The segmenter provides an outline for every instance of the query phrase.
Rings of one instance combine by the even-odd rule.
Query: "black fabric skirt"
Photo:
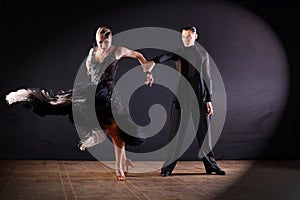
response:
[[[85,137],[84,134],[89,133],[93,130],[99,129],[99,124],[106,133],[105,127],[115,122],[111,107],[116,106],[118,120],[122,120],[122,124],[126,125],[126,132],[119,127],[120,138],[126,143],[124,144],[133,146],[142,144],[145,140],[144,133],[141,132],[139,127],[131,121],[128,112],[123,107],[118,95],[112,94],[113,84],[113,80],[104,80],[97,84],[98,85],[91,83],[79,85],[67,91],[49,92],[39,88],[30,88],[26,89],[29,94],[28,99],[20,101],[26,108],[30,109],[39,116],[56,115],[63,115],[68,116],[71,122],[81,127],[82,132],[80,137]],[[94,115],[98,119],[91,119]],[[75,114],[76,116],[76,120],[74,120]]]

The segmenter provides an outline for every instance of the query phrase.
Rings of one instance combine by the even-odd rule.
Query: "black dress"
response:
[[[114,90],[114,81],[115,75],[118,65],[118,61],[115,56],[116,47],[112,47],[115,48],[100,62],[96,61],[94,49],[91,59],[90,74],[91,82],[86,84],[78,85],[72,89],[65,91],[61,91],[51,95],[51,93],[39,88],[33,88],[21,89],[15,92],[9,93],[6,97],[7,102],[10,104],[17,103],[17,102],[22,103],[25,107],[30,109],[35,113],[41,116],[52,115],[63,115],[68,116],[71,122],[74,123],[74,113],[76,113],[76,124],[81,127],[80,136],[84,138],[81,142],[89,138],[93,137],[97,139],[99,131],[99,123],[102,129],[101,132],[108,133],[106,127],[115,122],[111,106],[113,106],[117,112],[118,118],[126,122],[126,130],[130,132],[130,135],[128,134],[117,126],[119,137],[126,143],[124,144],[133,146],[142,144],[145,140],[144,135],[140,130],[140,128],[131,122],[128,117],[128,113],[122,105],[121,100],[116,90]],[[90,123],[92,114],[92,113],[96,111],[97,123]],[[86,147],[90,147],[99,143],[99,141],[94,141]]]

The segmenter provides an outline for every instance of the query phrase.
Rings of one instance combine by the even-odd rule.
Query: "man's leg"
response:
[[[177,162],[177,158],[175,158],[177,145],[177,143],[176,141],[175,145],[169,147],[167,155],[167,159],[163,165],[162,169],[161,170],[161,176],[166,176],[171,175],[172,172],[175,167]],[[179,106],[177,101],[173,101],[171,109],[171,117],[170,115],[171,121],[171,128],[169,137],[171,141],[176,135],[176,133],[178,129],[180,121],[180,111]]]
[[[171,112],[171,125],[170,136],[170,140],[174,139],[175,136],[176,138],[177,131],[179,135],[174,143],[174,145],[170,146],[169,151],[167,154],[167,159],[163,166],[161,170],[161,174],[162,176],[166,176],[171,175],[171,174],[175,167],[176,166],[179,155],[181,155],[181,149],[183,141],[184,134],[185,133],[179,130],[180,131],[178,131],[180,123],[181,115],[180,107],[178,101],[174,101],[172,105]],[[183,128],[180,130],[185,130],[185,125],[183,124],[181,128]]]
[[[206,105],[204,105],[206,104],[200,105],[200,118],[199,127],[197,133],[197,138],[201,153],[203,156],[202,160],[207,174],[212,174],[210,173],[214,172],[219,175],[226,175],[225,171],[221,170],[218,166],[216,162],[215,157],[212,150],[211,131],[210,126],[210,121],[211,117],[206,115]],[[208,137],[205,139],[206,135]]]

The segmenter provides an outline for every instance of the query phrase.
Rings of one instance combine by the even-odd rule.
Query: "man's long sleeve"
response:
[[[161,55],[156,57],[153,59],[151,60],[154,61],[156,63],[160,63],[165,62],[170,60],[174,60],[175,61],[179,59],[179,56],[178,55],[173,53],[174,52],[169,52],[165,54],[163,54]]]
[[[202,75],[204,79],[206,87],[207,87],[208,94],[206,94],[206,96],[205,101],[207,102],[211,101],[211,97],[213,92],[212,83],[211,71],[210,66],[210,59],[208,53],[206,52],[204,57],[202,69]]]

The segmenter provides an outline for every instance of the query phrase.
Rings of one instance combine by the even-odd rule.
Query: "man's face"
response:
[[[194,33],[190,30],[183,30],[182,33],[182,41],[185,47],[189,47],[193,45],[194,45],[195,41],[196,40],[198,36],[197,33]]]

